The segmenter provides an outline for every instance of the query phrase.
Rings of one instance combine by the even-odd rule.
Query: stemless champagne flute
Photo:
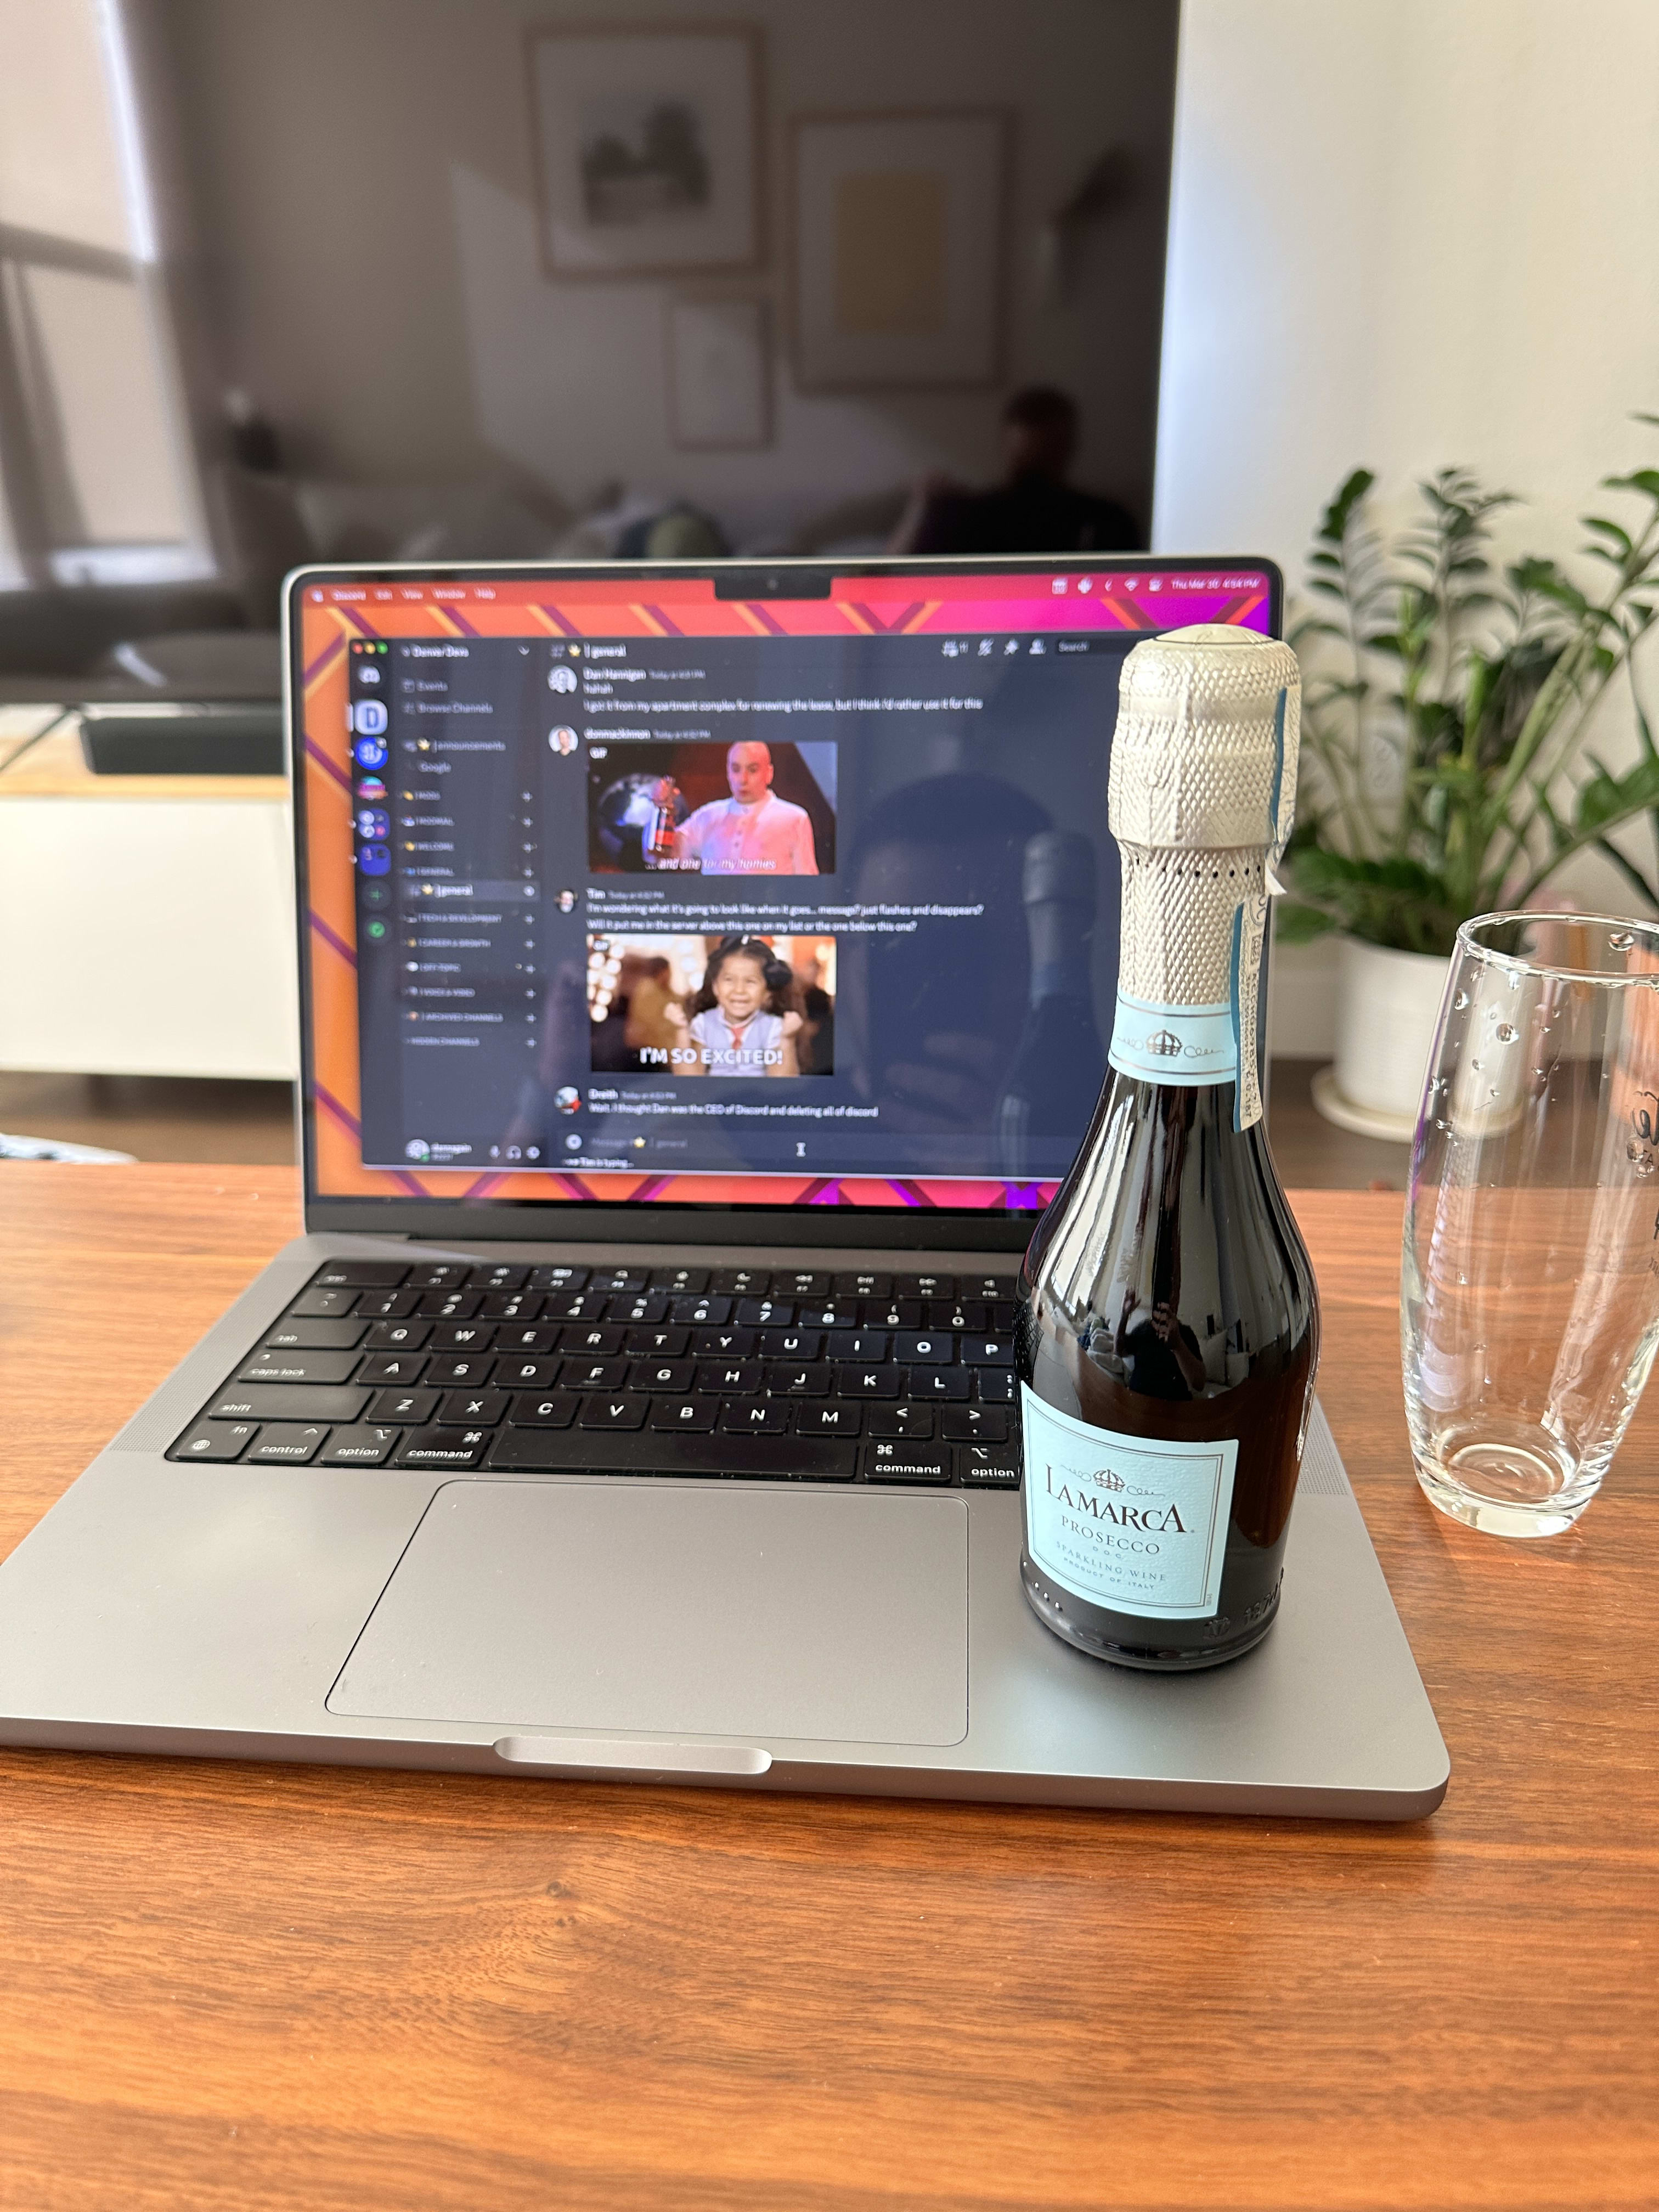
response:
[[[1449,1516],[1510,1537],[1549,1535],[1572,1526],[1600,1486],[1647,1378],[1659,1338],[1659,927],[1602,916],[1517,913],[1482,915],[1461,927],[1416,1132],[1404,1234],[1401,1322],[1405,1398],[1418,1480],[1431,1501]]]

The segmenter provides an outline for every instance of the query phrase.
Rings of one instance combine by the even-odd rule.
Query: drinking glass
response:
[[[1659,1339],[1659,927],[1584,915],[1513,913],[1482,915],[1460,928],[1415,1134],[1404,1234],[1401,1324],[1405,1398],[1418,1481],[1438,1509],[1469,1526],[1511,1537],[1550,1536],[1573,1525],[1599,1486],[1646,1381]]]

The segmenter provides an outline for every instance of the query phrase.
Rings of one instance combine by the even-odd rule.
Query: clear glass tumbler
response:
[[[1401,1328],[1406,1405],[1418,1480],[1430,1499],[1447,1515],[1478,1528],[1516,1538],[1554,1534],[1573,1525],[1600,1485],[1646,1381],[1659,1339],[1659,927],[1589,915],[1518,913],[1482,915],[1460,928],[1413,1146],[1403,1248]]]

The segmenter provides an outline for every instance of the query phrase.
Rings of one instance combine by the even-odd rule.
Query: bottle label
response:
[[[1089,1425],[1041,1401],[1022,1383],[1027,1550],[1033,1563],[1059,1589],[1116,1612],[1167,1620],[1212,1619],[1218,1610],[1238,1446],[1236,1439],[1189,1443],[1127,1435]]]
[[[1179,1006],[1153,1005],[1119,990],[1109,1057],[1110,1065],[1126,1074],[1156,1084],[1195,1087],[1233,1081],[1237,1069],[1235,1014],[1231,1000],[1214,1005]]]

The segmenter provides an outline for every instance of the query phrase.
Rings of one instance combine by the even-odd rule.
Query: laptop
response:
[[[1198,621],[1279,630],[1281,580],[1265,560],[1123,558],[305,569],[288,580],[285,612],[302,1006],[305,1233],[273,1261],[0,1569],[0,1741],[99,1749],[1071,1804],[1404,1819],[1431,1812],[1448,1781],[1446,1752],[1327,1425],[1315,1419],[1289,1542],[1282,1613],[1256,1651],[1213,1673],[1169,1678],[1118,1670],[1061,1644],[1029,1611],[1018,1574],[1023,1514],[1012,1344],[1020,1253],[1080,1142],[1103,1074],[1115,992],[1118,876],[1105,797],[1120,665],[1139,637]]]

